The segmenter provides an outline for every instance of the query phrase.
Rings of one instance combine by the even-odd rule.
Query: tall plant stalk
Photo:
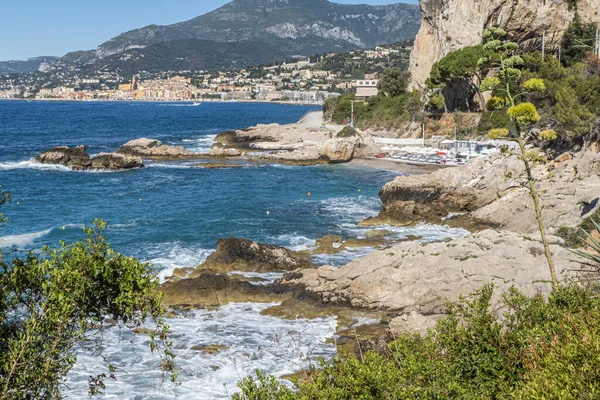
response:
[[[514,94],[511,88],[511,80],[516,81],[521,75],[519,68],[523,63],[522,57],[514,53],[520,48],[518,44],[511,42],[504,42],[500,40],[507,35],[505,31],[495,28],[489,28],[484,35],[487,41],[484,46],[495,51],[499,59],[499,68],[498,77],[492,77],[485,80],[482,84],[482,91],[494,90],[504,94],[503,98],[495,102],[498,108],[509,107],[507,113],[516,131],[516,139],[518,143],[520,154],[520,158],[524,165],[527,186],[534,205],[535,215],[552,281],[553,290],[558,290],[558,280],[554,262],[550,248],[542,215],[543,208],[541,204],[540,197],[535,186],[536,181],[532,173],[532,164],[540,159],[527,151],[525,146],[530,136],[526,127],[537,122],[541,119],[534,105],[530,103],[517,103],[516,99],[526,93]],[[544,82],[538,79],[531,79],[522,85],[526,92],[546,91]],[[506,129],[495,129],[490,132],[490,137],[508,136],[511,132]],[[556,139],[556,132],[547,130],[540,134],[543,138]],[[482,59],[479,64],[484,65],[490,63],[491,59]]]

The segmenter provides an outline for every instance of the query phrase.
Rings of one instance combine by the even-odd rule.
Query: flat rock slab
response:
[[[385,250],[375,251],[340,268],[328,266],[305,270],[284,277],[282,284],[299,285],[325,302],[348,304],[357,307],[406,313],[415,312],[422,315],[444,314],[446,301],[456,301],[459,295],[467,295],[480,288],[487,283],[493,283],[498,287],[497,295],[513,286],[528,295],[547,293],[551,290],[550,275],[540,242],[534,238],[523,236],[513,232],[487,230],[458,239],[436,243],[405,242]],[[574,276],[573,270],[578,269],[579,265],[570,261],[577,257],[561,246],[555,243],[551,248],[560,278],[565,279]]]
[[[119,152],[125,154],[149,158],[173,159],[195,157],[196,153],[190,151],[181,146],[164,145],[161,141],[155,139],[139,138],[128,142],[121,146]]]

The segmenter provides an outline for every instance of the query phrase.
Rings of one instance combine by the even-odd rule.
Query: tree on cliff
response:
[[[397,69],[386,69],[378,83],[378,88],[384,96],[389,97],[396,97],[404,94],[407,90],[410,79],[410,72]]]
[[[439,96],[439,92],[445,92],[446,88],[453,85],[457,85],[461,86],[471,94],[465,100],[467,104],[445,104],[444,109],[454,110],[456,108],[466,111],[471,111],[471,100],[475,94],[478,96],[481,107],[485,109],[486,103],[479,87],[486,72],[477,61],[484,57],[490,57],[494,54],[483,46],[471,46],[451,52],[433,65],[431,71],[430,76],[426,82],[427,86],[434,94]],[[433,103],[434,108],[440,108]]]
[[[496,139],[502,137],[512,137],[519,143],[520,157],[524,165],[527,185],[534,204],[534,208],[543,246],[551,277],[554,290],[558,289],[558,280],[543,221],[540,199],[535,187],[535,180],[531,170],[533,165],[546,161],[534,150],[528,151],[525,146],[530,141],[535,139],[554,140],[557,136],[553,130],[544,130],[535,135],[528,127],[540,121],[541,117],[533,103],[521,101],[526,93],[545,92],[546,88],[543,79],[533,78],[521,83],[523,59],[518,53],[520,46],[516,43],[505,40],[507,32],[498,28],[488,28],[484,34],[484,48],[495,53],[494,57],[484,57],[477,63],[483,68],[497,70],[497,75],[486,78],[482,83],[481,92],[492,91],[495,95],[488,103],[488,109],[497,110],[505,110],[511,121],[511,129],[504,128],[492,129],[489,133],[490,139]]]
[[[14,252],[0,256],[0,399],[60,398],[60,387],[66,375],[76,361],[76,347],[85,340],[88,329],[103,331],[105,318],[109,317],[130,326],[137,326],[153,320],[155,328],[151,330],[150,351],[160,353],[163,368],[174,383],[178,375],[173,362],[172,344],[167,337],[167,327],[161,319],[164,312],[161,306],[161,296],[157,291],[157,281],[148,265],[116,253],[110,247],[103,235],[107,225],[98,219],[93,226],[85,229],[87,239],[73,244],[62,243],[57,249],[44,248],[41,254],[30,253],[20,259]],[[89,387],[90,395],[102,392],[106,380],[116,379],[116,368],[105,358],[108,371],[90,378]],[[0,204],[8,200],[8,196],[2,193]],[[103,343],[99,343],[97,350],[102,355]]]
[[[585,61],[587,55],[593,50],[595,42],[597,26],[594,24],[584,24],[577,18],[567,29],[564,34],[561,46],[563,48],[561,56],[562,63],[566,66],[570,66]]]

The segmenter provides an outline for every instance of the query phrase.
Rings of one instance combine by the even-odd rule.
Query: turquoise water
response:
[[[195,267],[213,250],[218,239],[224,237],[243,237],[299,249],[311,247],[316,239],[330,233],[359,237],[369,230],[355,226],[360,220],[377,214],[381,206],[377,194],[382,185],[398,175],[393,172],[346,165],[305,167],[248,164],[243,169],[217,170],[194,168],[192,162],[147,162],[144,169],[115,173],[75,172],[66,168],[36,164],[31,159],[42,151],[57,145],[87,145],[90,154],[114,150],[129,140],[141,137],[157,138],[167,144],[182,145],[193,151],[207,151],[215,135],[224,130],[243,128],[260,123],[293,123],[313,107],[242,103],[205,103],[197,107],[183,104],[139,103],[36,103],[0,101],[0,185],[13,193],[13,202],[3,209],[11,223],[0,226],[0,248],[38,249],[45,244],[55,244],[60,240],[75,241],[82,237],[81,227],[100,217],[109,222],[108,237],[116,250],[152,263],[163,278],[175,267]],[[190,318],[169,321],[177,335],[184,383],[179,390],[179,398],[217,398],[225,395],[223,382],[228,382],[230,394],[237,380],[257,368],[279,374],[291,372],[299,367],[272,355],[282,348],[260,353],[256,349],[277,345],[272,341],[274,333],[297,332],[312,347],[304,352],[327,356],[335,350],[324,341],[333,331],[334,321],[283,321],[258,315],[262,305],[231,305],[218,312],[199,312]],[[126,365],[124,378],[107,391],[116,398],[172,398],[173,394],[156,387],[156,360],[147,359],[143,339],[132,345],[133,334],[118,330],[111,333],[110,356]],[[76,367],[70,375],[69,398],[79,398],[86,393],[89,374],[102,368],[98,358],[82,353]],[[427,240],[437,240],[463,233],[434,225],[394,230],[399,237],[410,234],[421,235]],[[232,347],[225,354],[202,356],[188,349],[196,343],[211,344],[218,340]],[[363,249],[334,256],[316,257],[316,263],[340,265],[370,250]],[[254,354],[251,358],[241,357],[242,353]],[[213,371],[210,365],[220,365],[219,370]],[[294,354],[289,347],[285,354]]]

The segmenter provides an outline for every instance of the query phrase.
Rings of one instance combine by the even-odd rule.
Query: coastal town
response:
[[[357,99],[365,100],[369,97],[377,94],[377,73],[391,67],[406,67],[412,48],[412,41],[365,50],[357,50],[340,53],[331,53],[310,57],[297,57],[291,60],[270,65],[223,71],[178,71],[151,73],[142,71],[132,77],[124,77],[115,72],[100,71],[85,73],[71,65],[65,65],[58,61],[52,64],[43,63],[34,74],[10,74],[0,75],[0,99],[20,99],[86,101],[100,100],[111,101],[242,101],[291,102],[305,104],[321,104],[328,99],[347,92],[356,92]]]

